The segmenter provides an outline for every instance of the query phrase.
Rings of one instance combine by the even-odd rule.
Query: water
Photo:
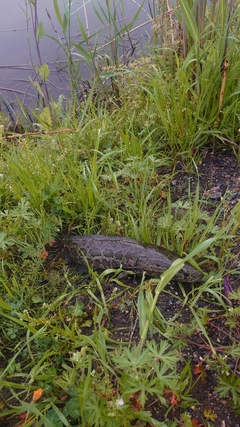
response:
[[[0,101],[5,100],[11,103],[18,96],[23,103],[30,102],[36,103],[37,95],[30,82],[35,76],[33,67],[40,64],[35,45],[32,20],[29,15],[31,10],[26,4],[26,0],[1,0],[0,13],[0,56],[1,60],[0,71]],[[48,64],[51,71],[48,80],[48,86],[52,97],[56,99],[61,93],[68,94],[70,89],[67,80],[67,74],[60,73],[56,62],[64,64],[65,58],[61,48],[50,38],[44,36],[40,42],[41,61]],[[100,22],[93,9],[93,4],[99,9],[97,2],[93,0],[78,0],[72,6],[71,29],[71,40],[77,43],[82,41],[76,16],[77,14],[87,32],[91,33],[101,30],[97,43],[105,42],[110,30]],[[62,32],[54,10],[53,0],[37,0],[38,21],[43,23],[44,33],[56,37],[55,28],[61,38]],[[147,0],[134,26],[141,27],[130,35],[133,41],[141,40],[141,47],[147,39],[147,35],[150,30],[150,25],[143,25],[151,19],[148,3],[155,2]],[[118,14],[118,26],[131,22],[139,7],[136,0],[124,0],[124,7],[122,2]],[[59,0],[59,5],[62,14],[67,5],[67,1]],[[89,78],[87,67],[82,67],[83,78]],[[106,0],[100,0],[102,7],[106,12]],[[112,6],[115,0],[110,0]]]

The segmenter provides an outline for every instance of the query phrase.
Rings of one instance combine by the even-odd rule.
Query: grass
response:
[[[0,374],[2,399],[0,418],[15,417],[15,425],[60,427],[65,426],[128,426],[137,424],[157,427],[194,426],[197,422],[188,414],[188,409],[198,405],[194,388],[208,376],[208,368],[217,378],[215,390],[239,414],[239,348],[237,338],[239,319],[239,292],[235,291],[229,297],[222,289],[224,277],[239,274],[234,265],[233,245],[239,242],[239,203],[229,212],[227,194],[217,206],[203,196],[199,184],[192,188],[176,201],[173,197],[171,183],[177,176],[177,165],[181,164],[185,170],[198,176],[197,164],[206,145],[229,143],[239,157],[236,141],[239,128],[239,59],[236,55],[239,41],[237,37],[239,5],[235,5],[227,21],[219,18],[226,16],[225,1],[216,2],[214,11],[206,9],[197,26],[195,12],[195,2],[180,1],[181,9],[176,10],[171,30],[174,37],[177,19],[187,44],[180,53],[176,41],[165,33],[166,46],[159,48],[156,39],[164,34],[155,33],[152,53],[126,65],[119,58],[119,39],[133,27],[124,25],[120,32],[116,25],[117,8],[102,7],[96,13],[102,23],[109,21],[111,60],[107,65],[79,20],[79,27],[88,49],[72,44],[69,38],[71,21],[71,1],[61,17],[58,2],[54,0],[55,12],[64,37],[57,35],[55,41],[62,46],[67,58],[69,80],[72,88],[72,99],[66,102],[61,96],[57,102],[47,98],[47,92],[42,94],[45,104],[33,111],[36,124],[46,133],[20,136],[10,144],[6,134],[1,140],[0,163],[0,277],[1,353],[3,360]],[[179,260],[157,280],[148,280],[143,276],[139,287],[123,284],[117,271],[93,272],[86,278],[59,259],[50,259],[52,241],[58,234],[71,232],[128,236],[147,243],[161,244],[185,258]],[[179,284],[177,296],[173,296],[169,282],[187,259],[204,270],[204,282],[192,288]],[[88,64],[95,77],[84,101],[75,96],[76,86],[82,79],[71,54],[73,48]],[[193,366],[185,350],[200,333],[208,355]],[[212,338],[209,332],[216,318],[224,320],[231,342],[222,348]],[[226,47],[230,63],[220,114],[219,101],[222,76],[220,70]],[[206,426],[214,426],[216,415],[212,409],[205,408],[201,421]],[[163,307],[168,297],[178,299],[177,309],[169,317]],[[44,31],[39,22],[35,42],[40,55],[40,41]],[[41,64],[40,78],[46,83],[48,71],[46,64]],[[113,276],[110,292],[105,291],[109,273]],[[37,24],[37,11],[30,1],[29,6]],[[187,307],[189,319],[182,324],[182,314]],[[96,51],[102,65],[94,69]],[[161,19],[167,4],[158,5]],[[115,309],[122,320],[113,322]],[[151,410],[157,405],[160,416]],[[28,118],[22,105],[22,117]]]

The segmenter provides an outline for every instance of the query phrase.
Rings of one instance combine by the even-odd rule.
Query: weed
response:
[[[36,73],[42,86],[34,84],[44,102],[34,113],[37,129],[47,133],[26,134],[10,144],[1,138],[0,177],[0,280],[1,352],[3,359],[1,369],[2,417],[20,416],[25,425],[64,426],[127,426],[137,424],[160,427],[195,426],[201,423],[186,412],[199,405],[195,389],[209,379],[209,368],[217,380],[216,391],[221,398],[229,399],[235,412],[239,414],[239,350],[237,338],[239,334],[239,291],[232,291],[229,275],[238,273],[232,247],[239,239],[239,202],[229,211],[226,195],[217,205],[202,196],[199,182],[194,189],[189,185],[183,197],[174,197],[174,180],[177,176],[177,164],[198,176],[197,164],[203,146],[214,140],[233,141],[239,127],[238,68],[237,45],[238,5],[226,21],[226,4],[220,0],[217,10],[206,7],[196,19],[195,12],[198,2],[179,1],[180,7],[170,11],[166,2],[160,5],[160,23],[166,15],[174,37],[177,20],[183,33],[183,53],[169,34],[156,34],[160,27],[155,13],[154,48],[150,55],[135,61],[121,61],[119,43],[128,37],[142,6],[130,24],[117,28],[117,4],[95,5],[95,12],[100,22],[109,26],[109,41],[99,49],[94,38],[79,20],[83,43],[73,43],[70,37],[72,2],[67,5],[61,15],[58,1],[54,0],[55,13],[64,38],[57,31],[53,40],[65,51],[72,97],[67,103],[62,96],[56,103],[48,98],[46,84],[49,69],[41,60]],[[69,232],[98,233],[132,237],[140,241],[165,246],[182,256],[159,279],[147,280],[144,274],[138,287],[132,278],[122,279],[122,270],[107,270],[100,275],[89,267],[89,276],[85,277],[67,266],[60,253],[54,253],[52,240],[59,234]],[[175,287],[168,285],[186,261],[205,271],[203,282],[193,288],[181,284]],[[94,78],[83,98],[78,90],[82,83],[81,68],[83,60],[87,64]],[[221,106],[219,102],[219,92],[222,79],[221,64],[226,55],[226,44],[230,65]],[[216,421],[215,409],[204,408],[202,420],[207,427]],[[38,49],[44,30],[38,19],[35,40]],[[216,340],[213,331],[217,331],[230,339],[225,346]],[[168,45],[160,48],[155,44],[161,35]],[[29,2],[31,13],[36,13],[36,3]],[[194,355],[187,352],[190,341],[194,348]],[[228,285],[227,295],[222,286],[224,277]],[[201,351],[205,359],[198,359]],[[84,3],[80,10],[86,12]],[[169,302],[168,313],[164,310]]]

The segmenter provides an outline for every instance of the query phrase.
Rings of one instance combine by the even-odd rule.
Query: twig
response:
[[[216,121],[217,126],[219,125],[220,121],[220,115],[222,107],[224,95],[227,78],[227,71],[229,64],[228,58],[227,60],[226,57],[223,63],[223,66],[222,81],[220,93],[218,111],[218,115]]]
[[[228,40],[229,31],[230,27],[230,21],[232,13],[234,0],[230,0],[229,4],[229,8],[227,22],[227,28],[225,38],[225,42],[223,58],[221,69],[222,73],[222,82],[219,100],[218,115],[216,121],[217,127],[220,123],[220,115],[223,102],[224,95],[227,78],[227,71],[229,64],[229,62],[227,58]]]
[[[201,344],[191,340],[192,339],[188,339],[187,341],[188,343],[193,344],[199,347],[208,350],[206,351],[211,351],[211,346],[210,348],[209,344],[205,343],[206,344]],[[217,351],[222,351],[229,348],[227,347],[229,346],[220,346],[218,347],[214,347],[214,349],[217,353]]]
[[[216,325],[211,321],[207,322],[209,323],[209,326],[210,324],[212,328],[215,328],[220,332],[229,337],[229,333]],[[234,338],[235,341],[239,343],[239,342],[238,340]]]
[[[239,356],[236,360],[235,366],[234,369],[234,376],[238,375],[237,374],[238,367],[240,359],[240,358]]]
[[[4,137],[8,139],[21,138],[27,136],[44,135],[59,133],[70,132],[79,130],[76,128],[66,128],[68,129],[64,129],[52,130],[47,131],[29,132],[21,134],[15,134]]]

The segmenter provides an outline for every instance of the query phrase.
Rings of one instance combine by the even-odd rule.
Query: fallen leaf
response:
[[[203,361],[201,358],[198,363],[193,366],[193,373],[196,375],[198,375],[202,373],[203,371],[204,373],[205,367],[203,365]]]
[[[17,417],[20,419],[19,425],[18,423],[16,427],[20,427],[18,426],[25,424],[25,422],[27,418],[28,413],[26,412],[25,412],[21,414]]]
[[[171,405],[176,406],[179,404],[179,401],[175,393],[171,390],[166,390],[165,389],[164,394]]]
[[[191,419],[192,423],[192,427],[200,427],[200,425],[197,419],[195,418],[193,418]]]
[[[44,389],[40,388],[36,390],[35,390],[33,394],[33,397],[31,403],[36,403],[41,397],[44,392]]]
[[[139,411],[142,409],[141,402],[139,400],[140,392],[138,392],[130,396],[130,400],[131,406]]]
[[[46,250],[42,250],[40,254],[40,258],[43,259],[47,258],[49,254]]]

